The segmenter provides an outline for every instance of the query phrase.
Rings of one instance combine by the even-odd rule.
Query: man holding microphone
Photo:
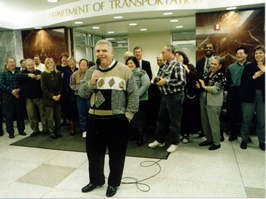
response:
[[[96,43],[96,51],[97,65],[90,68],[86,73],[84,78],[81,82],[79,90],[79,95],[84,98],[90,98],[90,102],[91,106],[89,112],[87,137],[86,138],[86,148],[89,165],[89,171],[90,183],[82,188],[82,192],[89,192],[93,190],[97,187],[105,184],[104,169],[104,160],[106,149],[108,146],[109,156],[109,161],[110,171],[108,179],[108,187],[106,193],[106,197],[111,197],[116,194],[117,189],[121,182],[128,140],[128,129],[130,121],[138,110],[139,100],[137,93],[137,88],[130,69],[123,64],[118,62],[113,59],[114,53],[111,42],[105,40],[101,40]]]

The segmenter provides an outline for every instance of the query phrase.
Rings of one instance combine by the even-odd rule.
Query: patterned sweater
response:
[[[135,113],[138,111],[139,99],[137,92],[137,87],[131,71],[128,67],[121,63],[115,62],[110,68],[104,69],[97,68],[97,66],[94,66],[87,70],[86,74],[80,84],[79,91],[79,95],[84,98],[90,98],[90,102],[91,106],[89,112],[91,115],[104,116],[110,116],[124,114],[128,119],[132,119]],[[90,82],[93,72],[96,69],[101,71],[100,77],[95,85]]]

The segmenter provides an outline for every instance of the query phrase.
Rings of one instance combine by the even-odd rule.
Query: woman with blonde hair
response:
[[[62,136],[61,135],[59,131],[60,127],[61,112],[61,108],[60,104],[62,89],[62,80],[60,72],[57,71],[55,63],[53,58],[46,58],[45,63],[45,70],[41,75],[41,87],[43,95],[44,115],[46,122],[47,128],[53,139],[55,139]]]
[[[89,99],[81,98],[78,94],[78,90],[80,85],[80,81],[83,79],[86,72],[89,67],[89,63],[88,60],[84,59],[81,59],[79,62],[79,69],[72,74],[70,78],[70,87],[74,92],[75,95],[77,108],[78,112],[80,127],[82,131],[82,137],[84,138],[86,137],[87,127],[87,118],[89,107]]]

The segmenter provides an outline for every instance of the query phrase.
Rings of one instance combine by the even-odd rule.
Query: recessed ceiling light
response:
[[[59,0],[49,0],[47,1],[51,3],[55,3]]]
[[[226,8],[226,10],[234,10],[238,8],[236,7],[230,7]]]
[[[141,28],[140,31],[147,31],[149,29],[145,28]]]
[[[167,12],[163,13],[163,15],[168,16],[168,15],[172,15],[174,13],[170,12]]]
[[[115,16],[112,18],[117,19],[122,19],[124,17],[122,16]]]
[[[97,26],[93,26],[92,29],[97,30],[101,28]]]
[[[110,34],[114,34],[116,32],[112,31],[109,31],[106,33]]]
[[[177,19],[171,19],[170,22],[174,23],[180,21]]]
[[[183,28],[183,25],[179,25],[175,27],[178,28],[176,29]]]
[[[131,26],[136,26],[138,24],[134,23],[131,23],[127,25]]]
[[[81,21],[76,21],[75,24],[83,24],[83,22]]]
[[[114,38],[105,38],[105,40],[107,40],[112,41],[116,39]]]
[[[42,29],[42,27],[41,26],[38,26],[34,27],[34,29]]]

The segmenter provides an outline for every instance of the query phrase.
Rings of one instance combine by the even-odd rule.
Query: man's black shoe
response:
[[[31,137],[35,137],[39,135],[41,133],[39,132],[34,132],[29,136]]]
[[[199,132],[198,138],[200,138],[204,137],[204,133],[202,131],[200,134]]]
[[[20,135],[24,136],[28,135],[24,132],[19,133]]]
[[[56,139],[57,137],[58,136],[54,133],[51,133],[51,136],[49,136],[53,139]]]
[[[209,149],[210,150],[215,150],[220,148],[221,147],[220,143],[219,145],[214,145],[214,144],[210,146]]]
[[[11,139],[14,138],[14,134],[9,134],[9,138]]]
[[[205,140],[207,141],[203,141],[203,142],[198,145],[200,146],[205,146],[212,145],[214,143],[209,141]]]
[[[240,148],[243,149],[247,149],[247,143],[243,141],[242,141],[240,145]]]
[[[109,185],[107,189],[106,194],[107,197],[111,197],[115,195],[117,191],[117,187],[111,186]]]
[[[89,183],[89,184],[85,186],[80,190],[84,193],[89,192],[95,189],[96,187],[104,185],[102,183],[101,185]]]
[[[237,136],[230,135],[228,140],[231,142],[237,140]]]
[[[261,150],[265,151],[265,143],[260,143],[259,146]]]

